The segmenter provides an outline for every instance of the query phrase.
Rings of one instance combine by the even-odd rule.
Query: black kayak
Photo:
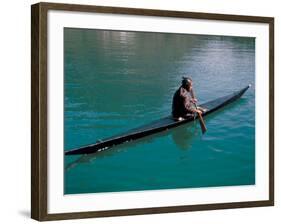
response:
[[[187,123],[192,121],[198,118],[191,116],[179,121],[174,119],[172,116],[168,116],[152,122],[146,125],[141,126],[127,131],[127,132],[123,133],[101,140],[100,140],[93,144],[70,150],[65,152],[65,156],[66,155],[89,154],[99,152],[120,144],[138,139],[157,133],[179,126]],[[247,90],[250,86],[249,84],[248,86],[240,90],[226,96],[218,98],[200,105],[199,106],[207,109],[201,116],[205,116],[235,101],[241,97]]]

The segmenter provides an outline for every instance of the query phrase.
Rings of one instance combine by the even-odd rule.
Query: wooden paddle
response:
[[[202,130],[202,134],[204,134],[207,130],[205,123],[201,114],[197,113],[198,115],[199,120],[201,129]],[[193,88],[190,90],[191,94],[191,95],[193,99],[195,98],[195,94],[193,90]],[[194,103],[196,109],[198,110],[198,108],[196,102],[193,102],[193,105]]]
[[[199,120],[200,125],[202,133],[203,135],[207,130],[205,123],[201,114],[199,113],[197,113]],[[195,102],[194,104],[196,108],[197,109],[198,109],[197,105]]]

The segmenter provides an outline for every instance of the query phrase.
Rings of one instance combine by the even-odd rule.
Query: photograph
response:
[[[274,17],[232,14],[221,14],[207,11],[197,12],[71,4],[49,3],[38,3],[31,6],[31,200],[31,217],[39,221],[153,214],[270,206],[274,206]]]
[[[73,194],[190,189],[256,185],[255,157],[256,153],[255,117],[256,103],[255,89],[256,85],[256,38],[252,36],[239,36],[198,34],[99,29],[63,27],[63,130],[64,164],[64,195]]]

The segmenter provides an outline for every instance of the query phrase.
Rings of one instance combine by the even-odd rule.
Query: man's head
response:
[[[188,77],[182,77],[182,87],[186,89],[187,91],[191,91],[190,90],[192,86],[192,79]]]

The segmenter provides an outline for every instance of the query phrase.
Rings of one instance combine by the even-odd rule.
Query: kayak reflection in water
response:
[[[179,88],[175,93],[173,97],[172,110],[172,114],[174,119],[179,121],[182,120],[187,117],[194,116],[195,112],[201,115],[206,109],[199,107],[196,106],[197,100],[194,93],[192,79],[188,77],[183,77],[182,80],[182,84]]]
[[[186,150],[190,148],[194,139],[194,135],[195,136],[199,135],[199,131],[198,126],[194,125],[190,125],[188,126],[181,126],[172,130],[171,132],[171,136],[173,141],[178,148],[182,150]]]

